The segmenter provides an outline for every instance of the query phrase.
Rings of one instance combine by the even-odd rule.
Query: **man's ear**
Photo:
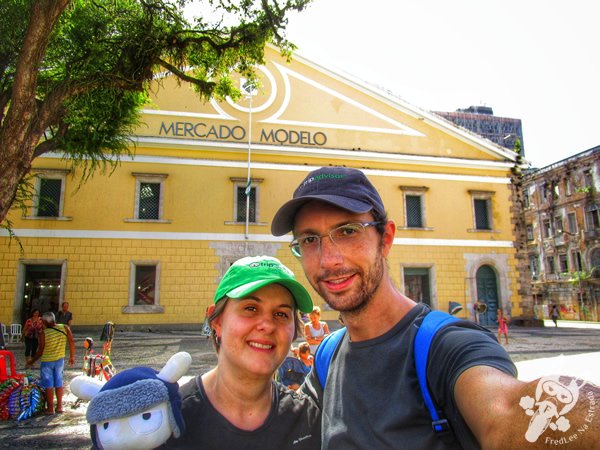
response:
[[[389,219],[385,225],[385,229],[382,238],[382,252],[384,257],[387,257],[393,244],[395,233],[396,228],[395,224],[396,223]]]
[[[210,317],[213,313],[215,309],[215,305],[213,304],[211,304],[207,309],[207,316]]]

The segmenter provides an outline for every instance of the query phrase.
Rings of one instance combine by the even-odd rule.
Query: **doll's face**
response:
[[[155,448],[166,442],[171,435],[172,431],[169,421],[169,404],[164,402],[138,414],[126,417],[113,419],[96,425],[97,440],[102,449],[150,449]]]

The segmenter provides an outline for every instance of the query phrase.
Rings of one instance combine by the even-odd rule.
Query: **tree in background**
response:
[[[288,12],[303,10],[311,0],[3,0],[0,4],[0,154],[0,223],[10,230],[10,225],[5,220],[11,206],[25,207],[27,196],[27,178],[34,159],[47,152],[60,152],[73,164],[83,168],[84,180],[96,170],[114,166],[121,156],[132,154],[131,132],[138,123],[140,109],[146,102],[150,83],[158,73],[169,72],[195,87],[200,98],[238,98],[240,94],[229,76],[232,70],[253,79],[253,67],[263,63],[265,43],[273,42],[289,57],[294,46],[284,37]],[[206,16],[187,20],[184,11],[197,11],[201,7],[212,11]]]

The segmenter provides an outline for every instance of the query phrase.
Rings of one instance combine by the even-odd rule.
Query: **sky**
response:
[[[542,167],[591,148],[600,144],[600,39],[597,32],[600,3],[594,0],[408,0],[314,0],[307,10],[291,15],[286,35],[298,48],[298,54],[337,71],[343,72],[390,91],[411,104],[425,110],[453,111],[473,105],[485,105],[493,108],[494,115],[522,119],[525,158],[535,167]]]

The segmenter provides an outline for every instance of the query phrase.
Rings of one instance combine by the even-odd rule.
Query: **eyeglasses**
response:
[[[352,223],[340,226],[331,230],[327,233],[323,235],[314,235],[308,234],[302,235],[293,240],[289,245],[293,255],[299,258],[315,253],[321,248],[321,239],[328,236],[332,242],[342,249],[354,245],[359,242],[365,231],[368,227],[380,224],[381,220],[363,223]]]

